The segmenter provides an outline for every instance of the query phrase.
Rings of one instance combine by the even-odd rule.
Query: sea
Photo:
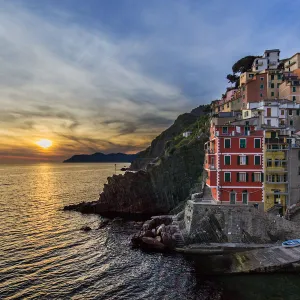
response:
[[[300,274],[254,275],[241,276],[207,275],[204,271],[204,264],[197,262],[178,254],[146,253],[130,247],[130,238],[138,229],[138,224],[117,219],[105,228],[97,229],[101,221],[101,215],[85,215],[75,212],[66,212],[62,210],[65,205],[97,199],[108,177],[115,173],[115,164],[104,163],[94,164],[56,164],[45,163],[28,165],[0,165],[0,299],[174,299],[256,299],[300,299]],[[90,226],[92,230],[85,233],[80,229],[84,226]],[[119,169],[127,164],[117,164],[117,173],[122,173]]]

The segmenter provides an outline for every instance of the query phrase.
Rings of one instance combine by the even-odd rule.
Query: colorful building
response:
[[[291,73],[285,73],[282,78],[282,82],[279,87],[279,92],[280,98],[285,99],[296,102],[296,103],[300,103],[300,79],[297,74]]]
[[[215,203],[226,204],[257,204],[262,207],[263,199],[263,188],[264,184],[263,167],[263,130],[255,130],[255,125],[248,125],[244,122],[245,125],[232,125],[233,118],[213,118],[211,122],[210,139],[205,146],[206,155],[205,162],[205,169],[207,173],[206,185],[210,188],[213,199]]]
[[[287,72],[293,72],[295,70],[300,68],[300,53],[296,53],[290,58],[285,61],[284,66],[284,70]]]
[[[272,50],[265,50],[265,51],[262,57],[259,57],[254,60],[252,66],[252,71],[254,72],[258,72],[269,69],[277,69],[280,61],[280,50],[278,49],[274,49]]]

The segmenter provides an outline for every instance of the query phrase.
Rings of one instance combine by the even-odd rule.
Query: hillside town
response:
[[[216,100],[211,103],[211,119],[209,140],[205,145],[205,157],[204,168],[206,172],[205,181],[204,202],[214,204],[250,205],[264,211],[283,215],[300,201],[300,52],[287,59],[280,59],[280,49],[266,50],[262,56],[254,58],[251,69],[240,73],[236,78],[235,87],[228,87],[220,100]]]

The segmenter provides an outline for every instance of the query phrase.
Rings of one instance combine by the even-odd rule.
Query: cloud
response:
[[[291,9],[282,6],[278,0],[268,4],[255,0],[251,2],[235,1],[229,3],[219,0],[203,1],[134,1],[135,5],[129,7],[127,1],[120,1],[120,11],[116,11],[115,5],[110,1],[91,1],[91,7],[86,17],[79,12],[87,6],[81,1],[37,1],[0,1],[0,149],[16,149],[16,156],[25,149],[28,157],[37,154],[32,142],[39,138],[51,138],[55,143],[55,151],[49,152],[52,157],[66,157],[78,152],[106,151],[137,151],[147,146],[154,137],[171,124],[179,114],[219,97],[224,91],[226,84],[225,75],[230,72],[232,64],[243,55],[260,54],[267,48],[281,48],[284,56],[291,55],[299,49],[299,39],[294,28],[287,32],[288,19],[278,18],[288,9],[291,17],[299,6],[294,2]],[[265,11],[278,19],[275,23],[267,18]],[[298,25],[297,17],[294,24]]]

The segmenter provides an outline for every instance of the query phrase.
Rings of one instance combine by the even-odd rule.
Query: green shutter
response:
[[[247,183],[249,179],[248,178],[248,173],[246,173],[246,181]]]
[[[240,148],[246,148],[246,139],[240,139]]]
[[[225,156],[225,165],[230,165],[230,156]]]
[[[249,160],[247,155],[246,157],[246,165],[250,164],[249,163]]]
[[[260,144],[260,139],[255,139],[255,148],[260,148],[261,147]]]
[[[239,172],[237,172],[237,182],[239,182]]]
[[[260,156],[255,156],[255,165],[260,165]]]
[[[230,173],[225,173],[225,182],[230,182]]]
[[[252,173],[252,182],[254,182],[254,173]]]
[[[230,139],[225,139],[225,148],[230,148]]]
[[[264,182],[264,173],[261,173],[261,182]]]
[[[240,165],[240,156],[237,156],[237,164]]]

